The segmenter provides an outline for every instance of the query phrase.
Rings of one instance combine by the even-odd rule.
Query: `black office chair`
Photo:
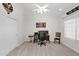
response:
[[[45,32],[43,31],[39,31],[38,37],[39,41],[38,43],[40,46],[45,45],[46,47],[45,38]]]
[[[54,40],[54,43],[56,43],[57,39],[59,44],[60,44],[61,32],[56,32]]]
[[[45,40],[49,42],[50,43],[49,35],[48,31],[44,31],[45,33]]]

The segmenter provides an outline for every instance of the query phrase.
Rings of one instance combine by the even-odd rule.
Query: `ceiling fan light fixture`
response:
[[[42,14],[48,12],[50,10],[47,9],[48,5],[40,6],[37,4],[35,4],[37,8],[37,9],[32,10],[35,11],[38,13]]]

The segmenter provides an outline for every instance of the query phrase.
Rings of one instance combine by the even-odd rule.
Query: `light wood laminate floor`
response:
[[[37,43],[33,43],[25,42],[23,44],[18,47],[14,49],[9,53],[8,54],[7,56],[79,56],[79,54],[66,46],[62,44],[58,45],[60,44],[55,44],[51,42],[50,44],[48,43],[46,43],[46,46],[41,45],[43,46],[41,48]]]

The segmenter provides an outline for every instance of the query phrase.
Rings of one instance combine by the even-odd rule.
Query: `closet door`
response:
[[[17,42],[17,35],[16,37],[17,32],[16,25],[16,21],[7,17],[4,16],[0,14],[0,55],[4,55],[14,47],[16,46]]]

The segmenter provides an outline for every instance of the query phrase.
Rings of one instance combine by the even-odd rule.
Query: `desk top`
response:
[[[34,37],[34,35],[30,35],[27,37]]]

